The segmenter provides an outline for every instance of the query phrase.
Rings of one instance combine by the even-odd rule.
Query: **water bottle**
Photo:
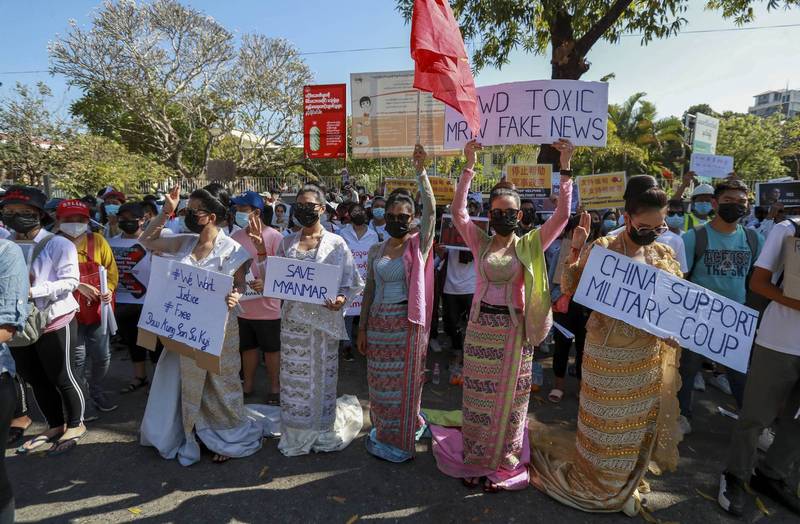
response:
[[[432,383],[437,386],[440,382],[440,368],[439,363],[435,363],[434,366],[432,378]]]
[[[531,391],[534,392],[539,391],[544,382],[544,376],[543,369],[542,365],[538,362],[534,362],[532,366],[532,384]]]

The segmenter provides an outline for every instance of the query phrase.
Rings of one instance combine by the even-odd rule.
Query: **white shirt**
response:
[[[1,225],[0,228],[0,239],[7,239],[11,236],[11,232],[3,227]]]
[[[34,262],[27,260],[33,280],[30,291],[36,305],[40,310],[49,307],[49,322],[79,309],[79,305],[72,293],[77,289],[80,279],[78,254],[74,244],[69,240],[56,234],[48,242]],[[42,227],[33,240],[33,247],[43,239],[51,234]],[[32,255],[32,250],[24,250],[26,258]]]
[[[473,259],[470,263],[460,263],[459,258],[460,250],[448,249],[448,260],[446,276],[443,292],[447,294],[458,295],[475,294],[476,280],[475,263]]]
[[[368,254],[371,247],[379,242],[378,235],[368,227],[363,236],[359,239],[355,230],[350,223],[340,230],[339,234],[345,241],[353,256],[353,260],[357,270],[363,280],[366,282],[368,266]],[[348,308],[346,314],[348,316],[360,315],[360,309],[363,299],[363,295],[359,294],[352,302]]]
[[[773,301],[769,304],[762,317],[755,343],[768,349],[796,356],[800,356],[800,312]],[[788,220],[773,226],[770,234],[767,238],[755,266],[773,272],[772,282],[776,283],[783,268],[783,243],[785,238],[794,236],[795,228]]]
[[[385,221],[383,225],[376,225],[373,220],[370,224],[370,228],[374,231],[382,238],[385,240],[387,238],[386,231],[386,226]]]
[[[688,270],[688,266],[686,258],[685,247],[684,243],[680,235],[678,235],[669,230],[668,230],[656,239],[657,242],[670,246],[674,250],[682,272],[687,274]],[[617,236],[626,229],[622,227],[608,233],[608,236]]]

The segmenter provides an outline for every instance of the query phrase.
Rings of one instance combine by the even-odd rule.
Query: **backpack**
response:
[[[12,338],[6,344],[11,347],[22,347],[34,344],[41,336],[49,321],[49,313],[50,307],[43,309],[39,309],[31,299],[29,303],[30,311],[24,327],[16,332]],[[42,252],[54,235],[50,234],[41,240],[33,249],[30,261],[30,267]]]
[[[761,295],[750,290],[749,283],[750,274],[748,274],[747,289],[747,296],[746,305],[758,311],[763,314],[771,300]],[[795,229],[795,238],[800,238],[800,225],[793,220],[790,220]],[[783,273],[781,273],[775,285],[780,288],[783,281]],[[759,325],[760,323],[762,314],[759,317]]]
[[[79,262],[80,282],[91,285],[100,290],[100,278],[99,271],[100,265],[94,259],[94,233],[87,233],[86,251],[86,262]],[[79,305],[75,318],[80,325],[91,325],[98,324],[101,320],[101,313],[102,301],[89,302],[91,301],[77,290],[72,293]],[[112,299],[112,308],[115,302]]]

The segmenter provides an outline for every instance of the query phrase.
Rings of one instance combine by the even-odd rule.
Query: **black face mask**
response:
[[[533,225],[535,221],[535,209],[524,209],[523,212],[522,223],[528,225]]]
[[[362,213],[356,213],[350,215],[350,221],[355,225],[360,226],[365,224],[367,219],[366,214]]]
[[[190,209],[186,211],[185,220],[184,224],[189,231],[196,234],[200,234],[210,222],[208,222],[205,224],[199,224],[197,215],[194,210]]]
[[[656,241],[657,237],[659,236],[657,232],[651,230],[644,233],[640,233],[637,229],[630,227],[628,229],[628,233],[632,241],[636,244],[642,246],[646,246],[651,244]]]
[[[387,221],[386,226],[386,232],[392,237],[397,239],[402,238],[409,233],[410,228],[410,224],[405,222],[391,221]]]
[[[747,214],[747,208],[745,205],[734,203],[725,203],[723,204],[719,204],[717,212],[720,217],[727,223],[735,223]]]
[[[515,231],[519,223],[516,212],[498,214],[493,211],[490,215],[490,225],[496,233],[502,236],[509,236]]]
[[[16,213],[12,214],[3,214],[3,220],[4,224],[20,234],[26,234],[40,225],[40,217],[37,215],[19,214]]]
[[[294,218],[301,226],[306,227],[310,227],[314,225],[320,219],[319,215],[314,208],[308,208],[298,204],[294,209]]]
[[[138,220],[121,220],[117,222],[119,227],[125,234],[132,234],[136,232],[139,228],[139,224]]]

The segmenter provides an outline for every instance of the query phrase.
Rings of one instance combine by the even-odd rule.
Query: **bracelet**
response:
[[[267,252],[256,252],[257,256],[267,256]]]
[[[565,170],[561,170],[560,172],[560,176],[572,177],[572,171],[571,169],[567,169]]]

